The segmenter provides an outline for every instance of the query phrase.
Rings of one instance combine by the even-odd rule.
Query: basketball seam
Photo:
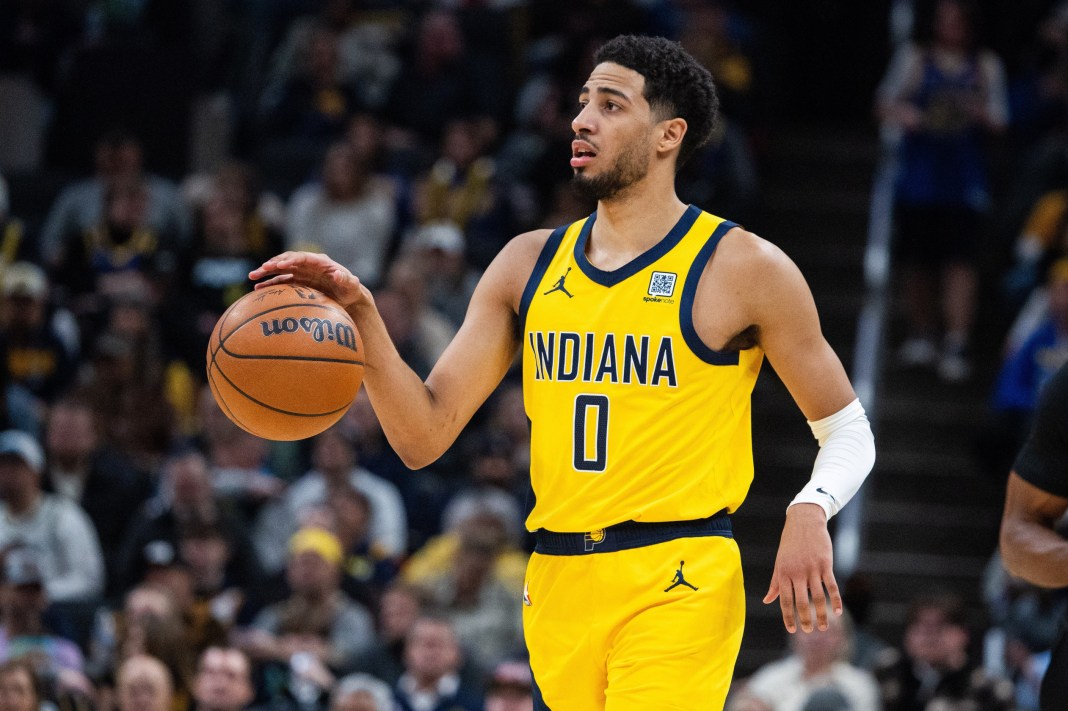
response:
[[[224,345],[219,349],[226,354],[236,359],[265,360],[287,360],[317,362],[333,363],[357,365],[365,365],[364,361],[310,356],[280,355],[244,354],[239,354],[229,351]]]
[[[233,422],[246,431],[255,434],[241,420],[229,405],[224,397],[222,397],[221,392],[215,382],[215,378],[211,371],[210,365],[208,371],[209,382],[213,390],[213,395],[216,401],[221,407],[225,408],[227,414]],[[223,374],[221,369],[215,361],[213,352],[212,360],[212,364],[219,373]]]
[[[219,373],[235,391],[252,402],[271,411],[281,414],[299,417],[322,417],[335,414],[348,409],[352,405],[350,403],[330,411],[318,413],[304,413],[288,411],[265,403],[251,396],[234,383],[225,373],[222,369],[216,366]]]

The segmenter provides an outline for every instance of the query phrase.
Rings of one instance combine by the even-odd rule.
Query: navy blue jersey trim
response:
[[[739,361],[739,351],[716,351],[706,345],[697,334],[693,318],[693,310],[698,284],[702,271],[724,235],[738,224],[724,220],[713,232],[695,258],[687,274],[680,305],[679,314],[681,330],[685,341],[693,353],[704,362],[714,365],[737,365]]]
[[[548,267],[556,253],[569,225],[565,225],[555,229],[549,237],[542,249],[522,294],[518,316],[518,335],[522,338],[525,331],[525,320],[531,302]]]
[[[532,672],[532,694],[534,711],[551,711],[550,707],[545,702],[536,678]]]
[[[724,509],[709,517],[695,520],[663,522],[644,522],[626,521],[594,532],[576,533],[561,533],[540,529],[535,532],[535,552],[544,555],[580,555],[615,552],[653,545],[675,539],[714,536],[733,538],[733,530],[730,514]]]
[[[604,271],[591,264],[585,254],[586,245],[596,217],[596,211],[591,215],[582,229],[575,244],[574,251],[575,260],[581,270],[589,279],[603,286],[610,287],[619,283],[648,267],[678,244],[690,229],[702,211],[694,205],[690,205],[667,235],[651,248],[628,263],[612,271]]]

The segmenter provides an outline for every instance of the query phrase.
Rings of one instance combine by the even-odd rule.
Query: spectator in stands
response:
[[[265,96],[264,119],[268,136],[276,140],[296,141],[310,149],[323,146],[343,133],[346,122],[358,105],[355,93],[342,75],[339,59],[339,35],[335,29],[320,23],[307,33],[302,51],[299,71],[291,75],[275,96],[269,93]]]
[[[941,378],[957,383],[970,377],[969,342],[974,319],[977,286],[976,257],[990,200],[985,164],[984,135],[1003,131],[1008,121],[1004,68],[996,55],[979,47],[970,4],[961,0],[940,0],[936,3],[930,40],[903,48],[894,59],[879,91],[879,114],[888,125],[902,133],[896,199],[898,244],[904,269],[904,297],[908,320],[908,334],[899,356],[908,365],[937,364]]]
[[[344,422],[315,437],[312,446],[312,469],[290,486],[281,499],[280,505],[266,510],[258,528],[257,542],[263,559],[276,565],[267,567],[277,569],[285,556],[285,546],[298,527],[306,510],[327,502],[331,491],[346,486],[354,487],[366,496],[371,505],[370,542],[383,556],[400,557],[406,552],[407,523],[403,503],[397,490],[392,484],[360,466],[356,456],[355,444]]]
[[[411,332],[411,346],[418,354],[417,358],[436,362],[458,330],[444,315],[436,310],[431,303],[428,285],[433,275],[426,270],[427,264],[419,260],[412,254],[403,254],[391,264],[386,282],[386,291],[395,293],[404,307]]]
[[[1032,314],[1044,312],[1047,295],[1042,287],[1044,278],[1052,263],[1068,255],[1068,189],[1056,189],[1045,193],[1035,201],[1014,245],[1012,266],[1004,275],[1004,294],[1013,312],[1019,309],[1014,326],[1008,338],[1007,350],[1012,351],[1018,347],[1024,339],[1020,332],[1030,330],[1036,319]]]
[[[294,654],[306,653],[305,661],[326,668],[337,669],[350,668],[356,656],[368,649],[375,641],[372,616],[340,590],[341,567],[343,552],[340,543],[334,535],[321,528],[303,528],[290,540],[286,579],[291,594],[286,599],[262,610],[245,633],[243,647],[255,661],[288,665]]]
[[[922,711],[940,703],[948,706],[966,702],[979,711],[1008,711],[1012,706],[1012,684],[1006,681],[987,677],[974,659],[969,656],[969,631],[960,600],[951,594],[923,595],[911,603],[907,617],[902,649],[890,650],[879,659],[874,672],[880,686],[884,711]]]
[[[495,121],[499,115],[498,103],[503,94],[497,77],[490,75],[497,67],[486,68],[475,66],[470,57],[465,39],[456,14],[446,9],[434,9],[423,15],[416,28],[412,56],[406,59],[401,74],[394,83],[385,107],[386,116],[391,124],[407,132],[399,142],[419,148],[434,145],[442,137],[446,123],[462,116],[489,117],[490,131],[495,131]]]
[[[397,682],[394,692],[401,711],[479,711],[483,703],[479,693],[461,680],[460,671],[463,661],[463,653],[450,622],[441,618],[424,616],[416,622],[406,639],[404,657],[404,673]]]
[[[486,689],[484,711],[534,711],[533,698],[533,682],[529,664],[524,661],[509,661],[499,663],[491,675]]]
[[[1003,676],[1013,682],[1017,711],[1038,711],[1041,683],[1062,628],[1062,622],[1068,609],[1068,590],[1043,588],[1009,574],[999,553],[995,552],[985,569],[983,579],[983,595],[989,614],[991,624],[983,638],[984,666],[989,672]]]
[[[10,383],[23,389],[32,396],[35,406],[43,413],[44,407],[52,403],[70,387],[76,373],[75,355],[56,330],[50,318],[49,301],[50,286],[46,275],[41,268],[29,262],[12,263],[3,270],[0,291],[4,297],[0,317],[0,361],[5,369]]]
[[[337,682],[330,696],[329,711],[393,711],[393,696],[389,686],[384,682],[370,675],[357,673],[344,677]]]
[[[372,609],[376,608],[380,595],[396,576],[399,570],[400,555],[391,555],[373,540],[370,528],[374,510],[369,497],[364,492],[348,483],[331,490],[327,504],[332,520],[332,528],[342,545],[344,553],[342,587],[349,595]]]
[[[0,583],[0,659],[26,658],[41,675],[56,675],[62,670],[81,675],[85,667],[83,656],[74,641],[53,634],[44,621],[44,613],[49,603],[44,588],[44,578],[31,549],[23,547],[15,547],[7,550],[3,557],[3,579]]]
[[[254,697],[254,690],[252,682],[252,667],[249,659],[242,650],[232,647],[210,647],[201,654],[198,664],[193,688],[194,704],[192,711],[244,711],[251,703]]]
[[[235,562],[233,548],[224,528],[216,523],[203,522],[182,528],[178,544],[178,557],[184,562],[191,580],[193,599],[190,611],[196,624],[204,628],[212,628],[212,636],[224,639],[237,620],[248,621],[263,599],[266,577],[260,569],[257,559]]]
[[[272,471],[270,442],[247,432],[222,415],[212,397],[210,403],[204,403],[219,414],[212,421],[215,426],[204,431],[212,482],[216,495],[243,516],[244,520],[254,520],[265,504],[281,493],[285,483]]]
[[[1045,317],[1033,326],[1019,347],[1008,353],[1002,364],[995,383],[992,403],[997,431],[995,436],[1001,439],[997,451],[991,442],[986,443],[985,451],[1002,465],[998,470],[1003,472],[1025,439],[1042,389],[1061,365],[1068,361],[1068,258],[1061,258],[1049,268],[1046,289],[1047,300]]]
[[[870,623],[869,617],[874,597],[873,582],[871,577],[863,573],[854,573],[842,583],[841,590],[845,610],[849,613],[853,626],[852,656],[848,661],[854,666],[866,670],[872,670],[880,655],[891,646],[875,633]]]
[[[167,668],[172,684],[173,693],[177,695],[188,689],[187,683],[192,670],[191,663],[185,655],[188,651],[188,635],[176,603],[162,587],[143,583],[129,591],[117,609],[104,605],[97,609],[87,649],[86,671],[97,685],[105,688],[114,686],[114,674],[124,659],[144,653],[160,659]]]
[[[401,69],[401,63],[394,50],[399,34],[407,19],[405,11],[398,7],[362,7],[352,0],[333,0],[321,4],[319,14],[296,18],[289,26],[288,32],[272,57],[269,85],[281,85],[298,70],[299,56],[318,27],[326,26],[338,32],[339,73],[354,90],[360,105],[378,109],[384,102],[390,86]]]
[[[229,205],[237,206],[243,216],[245,243],[256,253],[274,254],[277,247],[281,245],[281,231],[285,220],[285,206],[280,196],[262,186],[262,177],[254,167],[240,160],[227,159],[213,173],[199,173],[188,176],[182,186],[182,192],[185,200],[195,212],[201,212],[211,200],[220,200]]]
[[[193,248],[183,255],[178,271],[176,298],[169,299],[162,307],[165,312],[162,317],[184,332],[178,340],[178,349],[187,363],[200,366],[211,334],[220,316],[236,300],[251,290],[252,286],[247,277],[249,269],[260,262],[261,254],[250,242],[241,205],[218,196],[208,199],[199,212],[200,218]]]
[[[170,445],[177,416],[173,404],[166,398],[165,377],[166,367],[152,348],[132,334],[110,331],[98,336],[93,347],[93,353],[80,383],[72,392],[72,396],[92,404],[102,443],[125,457],[137,468],[143,471],[153,471]],[[148,316],[144,314],[137,318],[147,320]],[[133,306],[131,311],[136,311],[141,307]]]
[[[528,478],[519,474],[516,461],[515,445],[503,432],[491,427],[485,427],[468,437],[465,443],[465,460],[468,464],[467,484],[453,495],[444,511],[443,520],[452,521],[457,518],[457,513],[479,500],[483,493],[503,493],[512,500],[512,507],[515,512],[515,525],[509,526],[508,533],[516,543],[522,532],[518,523],[529,484]]]
[[[449,221],[438,221],[426,224],[416,229],[407,239],[404,246],[406,253],[423,276],[428,304],[434,311],[447,319],[453,330],[458,329],[463,320],[480,273],[468,264],[465,258],[465,246],[463,234],[455,224]]]
[[[147,585],[133,589],[127,597],[121,613],[111,620],[115,634],[110,647],[94,647],[93,666],[104,678],[129,658],[145,655],[159,659],[167,669],[173,683],[174,707],[177,711],[186,711],[189,707],[196,651],[190,636],[190,630],[179,609],[182,603],[173,599],[173,590],[153,585]],[[98,613],[98,625],[104,624],[108,616]],[[97,634],[96,639],[106,641],[107,635]]]
[[[500,172],[491,154],[493,135],[487,133],[484,123],[468,118],[454,118],[443,127],[440,154],[428,172],[417,180],[414,187],[414,203],[416,219],[421,224],[447,220],[461,229],[465,237],[467,260],[477,269],[485,269],[508,239],[502,235],[514,234],[533,223],[534,198],[510,177]]]
[[[538,73],[524,84],[514,103],[514,121],[516,126],[504,139],[496,157],[497,164],[503,173],[531,188],[543,216],[548,212],[557,184],[569,182],[571,175],[570,167],[558,160],[560,155],[566,155],[574,135],[571,125],[570,105],[565,99],[564,89],[558,79],[544,73]]]
[[[437,469],[426,468],[414,471],[408,469],[400,459],[387,440],[369,399],[365,388],[360,388],[353,404],[341,421],[351,428],[360,463],[396,486],[402,497],[409,527],[408,549],[413,551],[422,545],[432,536],[440,532],[441,511],[450,492],[442,478],[437,475]]]
[[[144,578],[146,566],[144,557],[145,547],[156,541],[168,542],[172,550],[178,550],[183,532],[197,526],[216,525],[225,535],[232,553],[227,566],[227,575],[236,580],[248,581],[257,579],[259,567],[256,553],[243,521],[216,498],[212,486],[211,475],[204,455],[192,448],[172,454],[163,464],[159,495],[148,503],[144,509],[130,524],[125,544],[118,557],[119,591],[127,590]]]
[[[54,602],[90,601],[103,592],[105,579],[104,563],[97,536],[89,518],[79,506],[62,497],[44,492],[40,487],[45,465],[44,452],[36,439],[27,433],[15,430],[0,432],[0,547],[19,543],[33,549],[42,572],[48,599]]]
[[[360,656],[353,665],[354,669],[365,672],[394,686],[404,672],[404,655],[405,641],[424,611],[424,605],[421,593],[415,586],[403,583],[395,583],[384,592],[379,602],[377,626],[378,644]]]
[[[25,238],[25,227],[23,221],[12,214],[7,181],[0,174],[0,265],[8,265],[20,258],[26,259],[34,255],[35,245],[28,244]]]
[[[877,709],[879,705],[879,694],[874,678],[868,672],[853,666],[848,661],[852,653],[852,624],[848,616],[828,615],[828,629],[793,635],[790,640],[793,653],[786,658],[763,666],[746,682],[740,694],[734,698],[730,706],[731,711],[793,711],[807,708],[860,709]],[[817,701],[827,705],[816,706]],[[832,705],[832,698],[839,705]]]
[[[63,260],[64,242],[72,235],[81,235],[104,222],[106,196],[117,183],[124,183],[142,186],[144,203],[144,225],[155,234],[172,236],[176,241],[175,245],[184,243],[191,232],[191,220],[177,189],[170,181],[144,172],[141,140],[131,134],[119,130],[102,135],[96,142],[94,155],[96,172],[93,177],[72,184],[65,188],[55,200],[40,234],[40,253],[46,264],[57,267]]]
[[[0,711],[42,711],[42,698],[37,677],[31,665],[25,660],[13,659],[0,663]]]
[[[515,525],[484,505],[475,504],[456,525],[453,534],[455,545],[450,555],[440,558],[434,567],[429,558],[412,558],[413,567],[405,570],[406,579],[421,589],[428,600],[451,622],[458,640],[465,649],[470,660],[485,674],[501,659],[521,651],[522,643],[520,604],[522,597],[521,575],[509,563],[522,556],[514,546],[508,530]],[[427,546],[443,547],[432,543]]]
[[[136,655],[125,660],[119,667],[116,673],[116,694],[118,711],[173,711],[174,698],[173,683],[168,669],[159,659],[146,655]]]
[[[399,187],[391,178],[374,172],[372,164],[362,160],[350,142],[340,141],[333,144],[327,152],[323,164],[321,181],[306,185],[294,192],[289,204],[286,244],[289,249],[307,249],[329,253],[372,286],[384,278],[388,258],[399,228]]]
[[[68,398],[56,402],[49,412],[45,439],[48,464],[43,484],[44,488],[80,506],[88,515],[99,538],[104,555],[109,582],[115,582],[117,559],[127,528],[151,493],[151,486],[147,474],[135,470],[129,461],[101,443],[95,411],[86,401]]]

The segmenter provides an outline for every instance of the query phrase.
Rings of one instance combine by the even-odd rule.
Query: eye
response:
[[[612,101],[605,102],[606,109],[613,111],[621,108],[619,105]]]

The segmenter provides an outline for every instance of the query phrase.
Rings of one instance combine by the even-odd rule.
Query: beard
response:
[[[592,201],[608,201],[619,198],[631,187],[647,175],[649,164],[648,150],[644,143],[640,145],[632,145],[619,156],[611,168],[599,175],[587,176],[580,169],[576,169],[571,180],[572,188],[581,199]]]

